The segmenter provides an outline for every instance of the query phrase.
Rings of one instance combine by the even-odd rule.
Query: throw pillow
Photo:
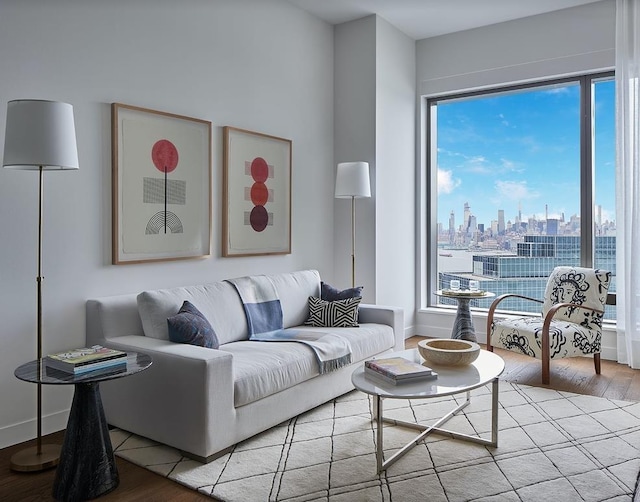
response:
[[[324,282],[321,282],[321,299],[327,301],[332,301],[348,299],[362,296],[362,291],[363,287],[361,286],[346,289],[341,291],[328,284]]]
[[[358,307],[362,299],[361,297],[350,298],[342,300],[327,301],[314,297],[309,297],[309,318],[305,324],[317,327],[358,327]]]
[[[219,346],[219,342],[215,333],[211,325],[204,315],[191,303],[185,300],[179,311],[176,315],[167,318],[169,339],[174,342],[179,343],[186,343],[194,345],[217,349]]]

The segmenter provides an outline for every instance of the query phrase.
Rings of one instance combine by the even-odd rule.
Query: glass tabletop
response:
[[[19,366],[14,373],[17,378],[27,382],[45,384],[59,385],[85,383],[94,383],[119,378],[137,373],[146,369],[152,364],[152,360],[150,356],[146,354],[134,352],[127,352],[126,367],[100,369],[76,375],[52,368],[48,366],[45,359],[34,360]]]
[[[363,363],[352,373],[352,382],[359,391],[386,398],[425,398],[443,396],[460,393],[477,388],[490,382],[504,372],[505,364],[502,358],[495,353],[480,349],[479,357],[472,364],[465,366],[444,366],[428,364],[438,375],[437,379],[420,381],[409,383],[403,383],[396,385],[366,378]],[[390,357],[402,357],[422,364],[424,361],[416,348],[382,355],[380,359]]]

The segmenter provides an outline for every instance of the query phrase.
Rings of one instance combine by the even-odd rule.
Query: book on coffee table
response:
[[[387,382],[394,384],[414,382],[422,380],[428,380],[437,378],[437,373],[430,368],[421,364],[402,357],[386,358],[367,360],[364,367],[365,375],[382,379]]]
[[[80,348],[60,353],[47,355],[45,359],[47,366],[69,373],[77,374],[104,368],[114,368],[119,365],[126,365],[127,357],[127,353],[125,352],[100,346],[95,346],[87,348]]]

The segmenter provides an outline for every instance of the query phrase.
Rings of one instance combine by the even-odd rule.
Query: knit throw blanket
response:
[[[351,363],[351,349],[349,341],[338,335],[309,330],[302,330],[294,328],[283,329],[283,318],[281,306],[273,283],[265,276],[252,276],[227,280],[235,287],[242,302],[247,320],[250,340],[276,342],[290,341],[302,343],[310,347],[314,352],[321,374],[336,370]]]

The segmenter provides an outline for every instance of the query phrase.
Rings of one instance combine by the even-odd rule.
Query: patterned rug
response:
[[[380,475],[376,475],[375,432],[370,413],[371,398],[356,390],[237,445],[232,452],[209,464],[201,464],[182,456],[176,450],[120,430],[111,431],[113,445],[117,455],[214,498],[230,502],[288,501],[374,502],[475,501],[479,502],[574,501],[637,501],[633,494],[640,468],[640,404],[500,382],[499,446],[494,448],[435,435],[428,437]],[[436,400],[388,400],[384,402],[386,416],[430,424],[456,406],[455,398],[449,397]],[[491,400],[488,387],[473,391],[471,404],[444,426],[449,429],[489,437]],[[415,437],[416,431],[389,425],[384,428],[384,446],[388,456]]]

